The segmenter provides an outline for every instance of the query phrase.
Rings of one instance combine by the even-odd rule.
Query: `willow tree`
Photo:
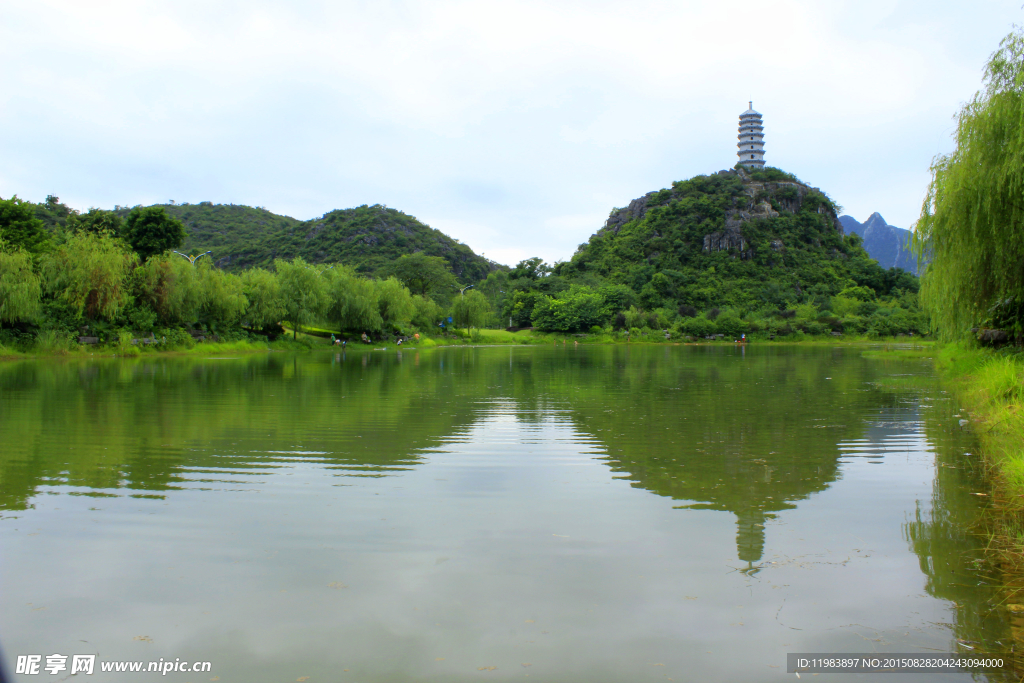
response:
[[[380,330],[383,322],[378,307],[378,293],[373,281],[360,276],[349,266],[340,266],[328,272],[329,282],[329,301],[327,313],[329,320],[337,324],[339,330],[360,330],[364,332],[375,332]]]
[[[481,293],[474,290],[463,292],[460,296],[456,297],[452,305],[452,316],[455,326],[463,328],[482,327],[491,311],[490,304],[485,296]]]
[[[276,259],[274,263],[277,272],[282,304],[285,312],[284,319],[292,324],[294,340],[296,338],[298,329],[302,326],[317,320],[326,312],[329,302],[327,281],[323,276],[324,270],[316,269],[298,256],[291,261]]]
[[[382,329],[386,334],[395,331],[402,323],[408,323],[414,312],[413,302],[409,290],[394,276],[383,280],[379,280],[374,283],[377,297],[377,307],[381,320]]]
[[[0,240],[0,324],[33,320],[38,313],[41,293],[40,279],[32,271],[32,259],[28,252],[22,249],[4,250],[2,240]]]
[[[244,318],[253,329],[263,329],[279,322],[285,314],[279,283],[276,274],[261,268],[254,268],[243,272],[241,276],[248,305]]]
[[[198,320],[205,301],[205,292],[194,265],[178,256],[158,255],[147,260],[135,273],[136,286],[139,299],[152,307],[164,324],[171,325],[192,324]]]
[[[101,318],[112,320],[131,300],[129,277],[134,270],[137,260],[136,255],[128,250],[122,241],[111,236],[82,232],[70,236],[67,241],[44,259],[42,267],[45,286],[49,293],[65,304],[79,316],[83,315],[90,320]]]
[[[914,247],[919,260],[930,260],[922,280],[921,298],[942,338],[965,337],[972,326],[1001,326],[1017,336],[1021,335],[1024,306],[1024,32],[1020,28],[1003,39],[998,50],[991,56],[984,73],[984,87],[957,113],[956,147],[951,154],[937,156],[932,165],[932,178],[915,234]]]
[[[229,327],[238,324],[249,308],[249,304],[245,291],[245,284],[240,276],[213,267],[207,258],[205,263],[194,265],[203,293],[203,302],[200,311],[200,317],[204,323]]]

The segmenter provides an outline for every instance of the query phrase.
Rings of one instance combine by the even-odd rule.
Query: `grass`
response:
[[[23,350],[0,346],[0,361],[41,357],[113,355],[128,357],[156,355],[211,355],[223,353],[254,353],[272,351],[302,351],[331,346],[329,330],[306,326],[292,340],[292,330],[285,325],[285,335],[273,343],[246,340],[230,342],[189,342],[176,345],[137,345],[131,343],[132,335],[123,332],[106,344],[85,346],[77,343],[72,336],[54,331],[41,331],[32,346]],[[469,330],[454,330],[443,336],[421,335],[419,340],[409,339],[403,347],[423,349],[448,346],[483,345],[549,345],[576,342],[583,344],[627,344],[625,332],[606,331],[586,333],[554,333],[525,329],[514,332],[501,329],[475,329]],[[928,358],[934,355],[931,342],[918,340],[833,337],[788,336],[771,341],[754,335],[749,341],[758,345],[811,345],[816,346],[885,345],[883,349],[871,349],[864,352],[865,356],[883,358]],[[651,330],[646,334],[631,336],[628,344],[671,344],[734,345],[733,339],[688,341],[676,334],[666,339],[661,331]],[[378,339],[368,346],[352,340],[347,346],[349,350],[393,346],[393,342]]]
[[[1024,575],[1024,408],[1024,354],[1010,350],[996,351],[963,344],[949,344],[942,348],[936,360],[936,366],[959,402],[961,419],[969,420],[969,428],[976,434],[982,455],[980,463],[987,473],[992,484],[992,504],[985,521],[989,549],[995,553],[1004,574],[1016,585]],[[1008,599],[1020,603],[1020,591],[1016,589]]]
[[[1000,485],[1014,498],[1024,497],[1024,388],[1024,355],[1004,353],[952,344],[944,348],[939,355],[937,365],[942,375],[950,380],[963,408],[967,412]]]

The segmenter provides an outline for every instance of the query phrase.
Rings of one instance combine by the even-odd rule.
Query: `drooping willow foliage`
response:
[[[1022,332],[1024,305],[1024,30],[1019,28],[1005,37],[985,68],[984,87],[962,108],[957,117],[956,148],[951,154],[937,157],[932,164],[932,178],[913,242],[917,257],[931,260],[922,279],[921,301],[930,311],[939,335],[950,340],[970,335],[970,328],[980,326],[1002,327],[1019,338]]]
[[[0,325],[21,320],[33,318],[38,313],[41,294],[41,281],[32,271],[32,261],[30,255],[23,250],[7,252],[3,248],[3,241],[0,239]]]

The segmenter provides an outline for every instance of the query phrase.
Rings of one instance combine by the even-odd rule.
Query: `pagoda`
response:
[[[739,163],[745,166],[753,168],[762,168],[765,164],[764,160],[763,129],[761,114],[753,109],[751,100],[748,104],[748,109],[741,114],[739,118],[738,151]]]

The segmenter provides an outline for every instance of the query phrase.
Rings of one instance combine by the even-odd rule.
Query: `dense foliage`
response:
[[[849,334],[884,336],[927,332],[927,319],[917,306],[917,277],[897,269],[884,270],[866,254],[857,235],[844,236],[830,198],[774,167],[752,171],[739,168],[679,182],[612,212],[607,223],[567,261],[549,265],[539,258],[525,259],[513,268],[498,268],[466,247],[396,210],[374,205],[334,212],[306,223],[249,207],[202,204],[75,212],[52,196],[38,206],[13,198],[0,203],[0,321],[8,338],[43,333],[68,337],[83,327],[98,335],[172,336],[187,341],[186,329],[227,337],[280,334],[284,322],[295,339],[302,329],[373,336],[487,327],[529,327],[560,333],[621,331],[627,337],[652,331],[680,338]],[[191,261],[168,251],[183,241],[192,254],[213,247],[212,257]]]
[[[155,254],[144,262],[126,241],[106,231],[94,232],[84,228],[61,234],[38,259],[24,248],[0,242],[0,346],[29,347],[36,338],[55,348],[69,348],[76,336],[95,336],[107,341],[156,338],[176,344],[190,345],[194,336],[214,336],[226,340],[275,336],[283,333],[282,322],[291,327],[292,337],[309,326],[326,326],[343,336],[378,338],[436,330],[446,310],[425,296],[413,296],[398,278],[368,279],[349,266],[310,264],[300,258],[275,260],[272,271],[256,267],[238,274],[216,268],[208,258],[192,261],[170,252]],[[465,322],[476,326],[486,319],[490,309],[484,296],[473,291],[466,299],[477,304]]]
[[[580,247],[570,260],[548,267],[538,259],[526,259],[508,273],[501,304],[503,318],[516,327],[531,325],[546,330],[576,332],[608,325],[618,329],[661,329],[695,337],[763,333],[767,335],[848,333],[884,336],[927,332],[927,320],[916,304],[917,277],[898,269],[884,270],[864,252],[858,235],[844,236],[836,217],[836,207],[826,195],[778,169],[768,168],[756,171],[738,170],[694,178],[636,200],[627,208],[613,211],[606,226]]]
[[[358,272],[375,277],[390,275],[396,261],[404,255],[419,254],[444,259],[455,276],[466,282],[476,282],[499,266],[476,254],[467,246],[397,210],[380,205],[366,206],[328,212],[321,217],[306,221],[278,215],[261,208],[202,202],[198,204],[170,204],[156,206],[183,223],[189,235],[183,243],[184,249],[199,252],[211,250],[218,266],[227,270],[236,271],[255,266],[268,267],[278,258],[289,259],[300,257],[309,263],[340,263],[354,267]],[[134,209],[119,208],[116,213],[127,218]]]
[[[1009,34],[991,57],[984,74],[985,88],[961,109],[957,117],[956,146],[952,154],[937,157],[932,166],[932,179],[917,227],[915,244],[918,254],[932,259],[923,277],[922,298],[942,336],[959,339],[969,334],[972,327],[994,327],[1006,330],[1019,340],[1024,336],[1024,152],[1024,28]]]

